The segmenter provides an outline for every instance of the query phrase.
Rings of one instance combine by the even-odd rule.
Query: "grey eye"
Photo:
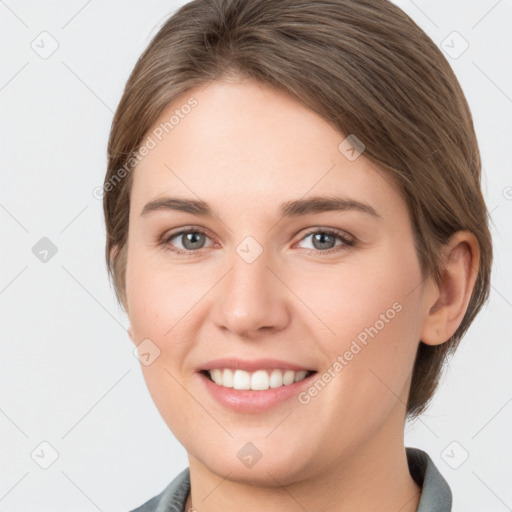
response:
[[[335,236],[329,234],[321,233],[316,233],[312,235],[313,246],[317,249],[329,249],[335,247]]]
[[[206,234],[201,231],[195,230],[188,230],[175,233],[170,236],[165,240],[165,244],[176,247],[177,252],[185,252],[189,251],[194,252],[205,247],[205,242],[210,239]],[[175,243],[176,240],[179,243]]]
[[[183,244],[183,248],[187,250],[191,250],[203,248],[205,244],[205,240],[206,236],[202,233],[198,232],[187,232],[180,235]]]
[[[326,231],[318,231],[316,232],[310,233],[302,238],[301,243],[307,240],[311,240],[309,247],[307,246],[304,248],[317,250],[324,251],[335,248],[337,245],[341,245],[340,243],[336,243],[337,238],[342,243],[346,242],[340,235]]]

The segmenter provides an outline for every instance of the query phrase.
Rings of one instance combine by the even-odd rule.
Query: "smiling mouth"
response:
[[[239,369],[221,368],[207,370],[203,370],[199,372],[216,384],[222,387],[238,390],[245,390],[264,391],[273,388],[279,388],[284,386],[288,386],[301,381],[318,372],[303,370],[298,371],[279,369],[264,369],[251,372]]]

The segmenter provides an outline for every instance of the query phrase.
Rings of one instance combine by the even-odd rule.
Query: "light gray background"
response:
[[[103,181],[106,162],[106,145],[112,116],[134,62],[168,15],[185,2],[157,0],[135,2],[84,0],[40,2],[33,0],[0,0],[0,130],[1,144],[0,221],[2,240],[0,252],[0,508],[3,512],[58,511],[127,511],[161,491],[187,463],[186,454],[162,420],[147,391],[127,330],[128,320],[117,307],[103,260],[105,231],[101,203],[92,193]],[[508,0],[449,1],[403,0],[396,2],[443,48],[455,55],[463,48],[456,30],[470,45],[458,58],[448,57],[464,89],[474,116],[484,164],[484,191],[492,216],[496,255],[491,300],[474,323],[444,375],[442,386],[428,412],[406,428],[406,445],[425,449],[449,482],[454,494],[454,512],[471,511],[502,512],[512,508],[510,424],[512,416],[511,350],[512,312],[511,254],[512,174],[509,153],[512,130],[512,2]],[[48,237],[59,251],[44,264],[31,250],[42,237]],[[52,463],[52,449],[42,441],[49,443],[59,456],[47,470],[39,466]],[[44,55],[58,42],[58,49],[50,56]]]

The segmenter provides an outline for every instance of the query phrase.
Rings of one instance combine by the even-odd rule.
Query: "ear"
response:
[[[133,343],[136,344],[135,340],[132,326],[130,325],[127,330],[129,336]]]
[[[449,242],[443,247],[443,257],[442,278],[439,284],[431,282],[426,294],[424,323],[421,332],[421,341],[429,345],[439,345],[448,340],[458,329],[466,312],[478,274],[480,251],[478,242],[474,234],[468,231],[458,231],[451,237]]]

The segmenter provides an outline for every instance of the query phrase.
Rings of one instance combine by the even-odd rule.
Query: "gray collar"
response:
[[[417,512],[451,512],[452,508],[452,494],[450,488],[430,457],[426,452],[417,448],[407,447],[406,450],[409,469],[411,475],[418,485],[422,488],[422,492]]]
[[[450,488],[430,457],[425,451],[411,447],[406,447],[406,454],[411,475],[422,490],[421,498],[416,512],[452,512],[452,494]],[[175,478],[164,491],[136,509],[130,512],[185,512],[186,501],[190,490],[190,475],[188,467],[179,474]]]

